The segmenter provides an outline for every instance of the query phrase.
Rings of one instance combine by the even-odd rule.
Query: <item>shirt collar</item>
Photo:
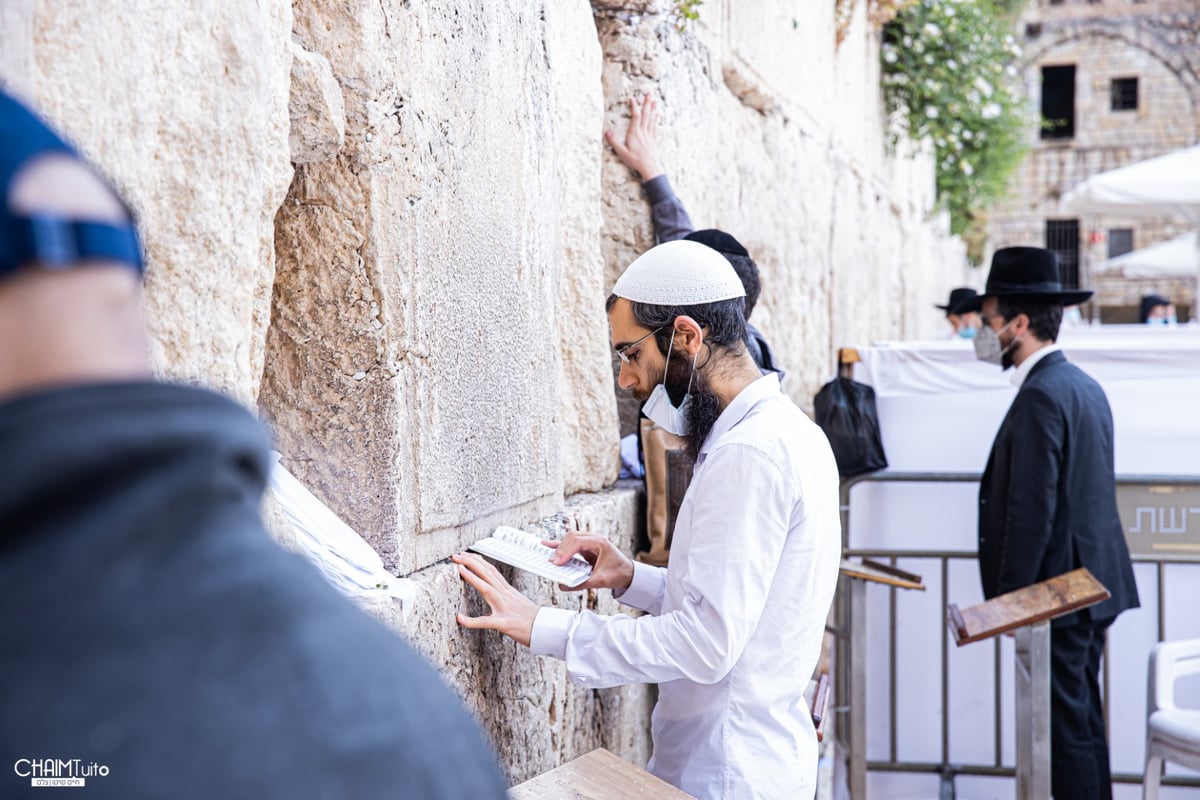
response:
[[[1019,366],[1015,367],[1010,378],[1011,382],[1017,387],[1021,387],[1033,367],[1044,358],[1054,352],[1058,352],[1061,348],[1055,343],[1051,343],[1041,348],[1028,356]]]
[[[769,373],[746,386],[720,414],[700,450],[701,457],[705,454],[717,440],[735,426],[761,401],[781,394],[779,378],[776,373]]]

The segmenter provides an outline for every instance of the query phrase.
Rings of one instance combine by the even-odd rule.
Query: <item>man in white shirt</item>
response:
[[[664,569],[632,561],[601,536],[576,530],[558,544],[554,562],[563,563],[577,552],[594,565],[591,578],[576,589],[608,588],[627,605],[650,612],[638,618],[541,608],[512,588],[492,565],[473,553],[453,556],[463,578],[479,591],[493,612],[486,617],[457,617],[464,627],[499,630],[539,654],[565,659],[572,681],[592,689],[634,682],[653,682],[661,685],[652,723],[654,750],[649,771],[699,798],[812,798],[815,791],[817,741],[803,693],[819,657],[824,624],[836,584],[841,546],[837,467],[824,433],[780,391],[777,375],[762,375],[746,349],[741,282],[722,255],[693,241],[672,241],[654,248],[635,261],[618,280],[608,303],[612,342],[622,362],[618,383],[646,402],[645,413],[665,428],[676,428],[696,457],[694,476],[679,511],[669,563]]]

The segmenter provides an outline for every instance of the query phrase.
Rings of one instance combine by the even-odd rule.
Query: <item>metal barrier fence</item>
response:
[[[994,681],[993,694],[994,732],[994,757],[990,763],[954,763],[950,757],[949,671],[950,631],[942,620],[940,643],[941,683],[941,757],[939,761],[907,761],[898,757],[897,666],[897,588],[888,587],[889,630],[888,758],[868,761],[866,752],[865,633],[865,594],[863,584],[847,587],[848,579],[843,578],[835,604],[833,631],[836,640],[835,689],[836,737],[848,759],[849,787],[853,800],[866,799],[866,771],[939,774],[941,800],[953,800],[956,775],[1013,777],[1015,770],[1002,764],[1001,642],[993,641]],[[1200,477],[1131,475],[1118,477],[1118,505],[1134,562],[1157,564],[1157,642],[1164,639],[1166,564],[1200,563]],[[912,483],[979,483],[979,473],[892,472],[886,470],[844,480],[841,489],[843,548],[845,557],[869,557],[896,566],[899,558],[936,560],[940,569],[941,609],[948,606],[950,562],[978,560],[975,550],[849,548],[851,489],[865,482]],[[1162,785],[1200,787],[1200,777],[1165,776]],[[1114,783],[1141,784],[1142,773],[1113,773]],[[1104,654],[1104,704],[1109,705],[1108,647]],[[1189,524],[1192,514],[1197,517],[1194,527]]]

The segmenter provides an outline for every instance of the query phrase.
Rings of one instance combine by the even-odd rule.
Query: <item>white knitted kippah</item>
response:
[[[687,240],[677,240],[661,244],[644,253],[633,262],[618,279],[611,292],[617,296],[634,302],[664,306],[685,306],[709,303],[745,296],[745,290],[736,272],[723,255],[708,246]]]

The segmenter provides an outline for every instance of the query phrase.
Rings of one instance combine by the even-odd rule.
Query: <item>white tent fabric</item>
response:
[[[1200,226],[1200,144],[1158,157],[1092,176],[1063,196],[1062,205],[1068,212],[1134,216],[1156,216],[1179,215]]]
[[[1200,259],[1200,244],[1196,232],[1184,235],[1121,255],[1095,265],[1091,270],[1093,276],[1118,276],[1130,279],[1183,279],[1195,277]]]

